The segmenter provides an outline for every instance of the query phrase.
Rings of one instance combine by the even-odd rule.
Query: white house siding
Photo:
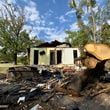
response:
[[[42,55],[38,54],[38,64],[41,65],[50,65],[50,50],[55,50],[53,51],[60,50],[62,51],[62,56],[61,63],[64,64],[74,64],[74,59],[73,50],[77,50],[77,54],[79,58],[80,54],[80,52],[78,48],[64,48],[60,47],[58,48],[31,48],[30,51],[30,65],[33,65],[34,63],[34,50],[38,50],[40,54],[41,51],[45,51],[45,55]]]
[[[33,65],[34,61],[34,50],[37,48],[31,48],[30,51],[30,65]]]
[[[73,51],[72,50],[74,49],[70,48],[64,48],[62,54],[62,63],[65,64],[73,64]]]

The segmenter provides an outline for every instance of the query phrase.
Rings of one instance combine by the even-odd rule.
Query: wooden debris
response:
[[[20,68],[16,68],[17,72],[17,75],[19,72],[23,73],[19,78],[17,77],[15,81],[9,82],[8,81],[10,80],[4,80],[4,82],[1,82],[3,80],[0,80],[1,83],[0,86],[0,104],[3,105],[8,105],[6,106],[1,106],[3,107],[10,110],[14,109],[19,110],[31,110],[35,109],[42,110],[80,110],[79,108],[80,108],[81,104],[83,101],[83,99],[85,99],[88,97],[96,97],[104,93],[106,94],[110,92],[110,87],[105,83],[100,83],[98,80],[96,84],[95,76],[93,75],[92,77],[92,71],[88,71],[87,72],[83,71],[74,72],[72,71],[66,74],[63,73],[63,68],[58,69],[55,67],[47,67],[47,69],[44,68],[46,68],[44,65],[43,70],[41,66],[41,68],[36,67],[36,71],[33,70],[33,73],[30,68],[30,67],[23,68],[23,72],[21,66]],[[82,90],[85,94],[81,94]],[[26,68],[28,70],[24,71]],[[89,100],[95,100],[93,99],[95,98],[91,99]],[[85,109],[81,109],[82,110],[87,110]],[[91,73],[89,75],[88,72]],[[15,71],[10,71],[13,72]],[[27,75],[30,74],[32,75]],[[39,108],[38,106],[39,104]]]

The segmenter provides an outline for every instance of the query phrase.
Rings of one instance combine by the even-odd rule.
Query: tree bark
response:
[[[93,7],[90,7],[92,18],[92,24],[93,28],[92,26],[93,39],[94,43],[98,42],[96,40],[96,25],[94,16],[95,16],[93,11],[92,8]]]
[[[14,53],[14,59],[13,57],[14,63],[16,66],[17,64],[17,53]]]

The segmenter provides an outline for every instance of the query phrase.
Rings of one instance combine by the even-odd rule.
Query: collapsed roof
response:
[[[61,45],[65,44],[69,47],[71,47],[71,44],[69,43],[64,42],[60,42],[56,40],[49,43],[50,42],[47,42],[43,43],[37,46],[38,47],[57,47]]]

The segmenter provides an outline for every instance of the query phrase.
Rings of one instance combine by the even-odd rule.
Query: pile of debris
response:
[[[2,78],[1,77],[0,90],[0,108],[5,109],[12,110],[34,110],[34,108],[44,110],[56,110],[56,106],[59,109],[67,109],[75,107],[76,108],[77,107],[73,97],[71,96],[78,96],[79,98],[79,94],[75,85],[74,84],[74,80],[77,80],[77,77],[71,77],[69,74],[68,77],[66,73],[65,77],[62,73],[64,69],[65,68],[58,69],[60,68],[52,67],[48,67],[43,66],[37,67],[26,66],[24,67],[15,67],[9,68],[8,73],[6,77],[6,79]]]
[[[54,66],[35,66],[37,67],[31,66],[24,66],[22,67],[15,67],[9,68],[7,75],[4,78],[3,74],[0,78],[0,109],[9,110],[92,110],[93,108],[96,110],[108,110],[110,104],[109,102],[110,96],[109,94],[110,90],[109,83],[105,83],[98,81],[100,80],[95,79],[94,75],[90,75],[90,71],[94,71],[92,70],[86,71],[84,70],[80,71],[76,71],[74,67],[67,67],[58,68]]]

